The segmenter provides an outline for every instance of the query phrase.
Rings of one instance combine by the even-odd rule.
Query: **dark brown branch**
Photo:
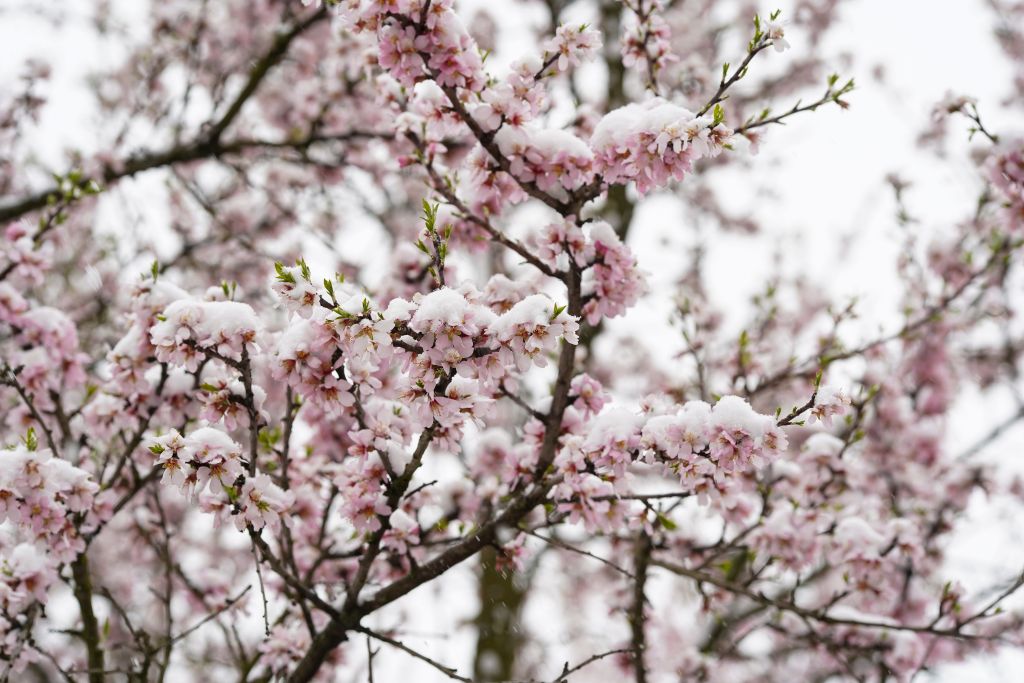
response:
[[[105,680],[104,673],[104,655],[100,642],[100,631],[92,603],[92,585],[87,555],[83,552],[72,564],[73,582],[73,593],[78,604],[82,621],[81,637],[86,647],[89,672],[88,676],[90,683],[101,683]]]
[[[651,538],[642,530],[638,535],[635,545],[634,554],[634,569],[632,599],[628,615],[631,634],[631,649],[634,671],[634,676],[636,683],[647,683],[647,669],[645,659],[646,642],[645,617],[645,607],[646,603],[645,588],[648,576],[648,569],[651,559],[652,547]]]
[[[790,599],[770,597],[747,586],[735,583],[710,573],[689,569],[681,565],[659,559],[651,559],[651,565],[665,569],[675,574],[690,578],[700,583],[708,583],[731,593],[745,597],[761,605],[794,614],[800,617],[828,625],[845,626],[879,630],[902,631],[925,634],[962,640],[991,640],[996,637],[961,632],[962,627],[985,616],[1000,602],[1023,585],[1024,581],[1019,578],[993,602],[971,617],[959,622],[957,626],[950,628],[940,628],[935,625],[913,625],[882,621],[836,617],[828,614],[824,611],[805,608],[798,605]]]
[[[392,646],[428,664],[449,678],[455,680],[465,683],[473,683],[471,679],[459,675],[455,668],[444,665],[417,651],[407,646],[400,641],[361,626],[353,629],[374,639]]]

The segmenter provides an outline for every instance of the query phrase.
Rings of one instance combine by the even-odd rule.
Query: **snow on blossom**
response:
[[[19,594],[7,594],[2,602],[6,605],[15,609],[26,606],[28,597],[44,605],[47,600],[47,590],[57,577],[54,567],[47,560],[47,555],[34,545],[26,543],[19,543],[6,556],[0,573],[3,577],[3,582],[8,589],[15,587]]]
[[[551,128],[515,127],[507,126],[500,129],[495,136],[495,141],[503,155],[510,161],[509,172],[520,181],[535,183],[541,190],[558,194],[577,189],[592,180],[594,155],[587,143],[568,131]]]
[[[232,361],[241,361],[244,351],[253,354],[258,348],[256,342],[261,329],[259,321],[251,307],[243,303],[227,301],[196,301],[187,299],[175,301],[165,308],[160,320],[151,328],[150,335],[158,360],[183,366],[190,371],[196,371],[204,351],[212,352]]]
[[[643,194],[672,180],[681,180],[691,169],[692,163],[700,158],[717,156],[731,141],[733,131],[709,116],[697,116],[689,110],[656,96],[641,103],[633,103],[609,112],[603,116],[595,128],[589,143],[594,152],[594,168],[607,183],[626,183],[635,180],[638,191]]]
[[[246,390],[241,380],[219,372],[206,372],[202,378],[201,388],[203,392],[201,399],[203,407],[198,417],[211,423],[222,422],[225,428],[230,431],[242,427],[247,427],[249,423],[249,414],[246,405]],[[266,399],[266,391],[261,387],[253,384],[252,389],[253,408],[259,414]]]
[[[18,344],[11,352],[11,357],[6,360],[11,367],[24,366],[19,375],[31,392],[44,397],[50,389],[57,391],[81,385],[85,379],[84,363],[88,359],[80,350],[77,329],[72,319],[64,312],[49,306],[31,306],[11,321],[15,328]],[[52,372],[55,367],[60,372]]]
[[[689,401],[678,407],[667,401],[651,403],[651,407],[669,410],[646,415],[620,406],[608,407],[585,421],[574,420],[575,410],[567,410],[568,436],[563,436],[555,464],[562,480],[553,493],[561,509],[593,530],[603,530],[632,514],[627,501],[615,500],[616,485],[629,479],[628,465],[644,461],[678,477],[682,486],[704,502],[713,500],[718,507],[741,517],[748,511],[735,495],[742,475],[775,460],[786,447],[786,437],[772,417],[757,413],[741,397],[725,396],[712,406],[702,401]]]
[[[68,562],[85,547],[73,522],[73,514],[89,514],[99,487],[89,473],[52,454],[49,449],[32,450],[22,444],[12,448],[0,450],[0,524],[7,520],[47,550],[57,561]]]
[[[408,324],[409,328],[420,335],[418,342],[424,350],[424,357],[431,365],[448,370],[473,357],[477,342],[481,340],[495,316],[488,308],[469,302],[463,293],[455,289],[444,287],[425,295],[418,295],[413,301],[418,305]]]
[[[20,319],[20,316],[29,310],[29,304],[18,290],[6,282],[0,282],[0,321],[9,324],[13,324]]]
[[[411,339],[423,350],[413,354],[403,351],[414,380],[423,383],[423,387],[434,386],[437,380],[431,368],[464,371],[481,379],[488,385],[501,379],[513,368],[523,371],[533,365],[546,366],[546,355],[557,351],[557,341],[561,339],[571,344],[577,343],[578,322],[546,295],[534,294],[521,299],[499,315],[481,302],[480,293],[444,287],[425,295],[417,295],[410,303],[393,299],[382,318],[400,329],[404,326],[412,333]]]
[[[271,287],[275,294],[280,298],[286,309],[304,316],[308,317],[319,304],[319,293],[309,279],[308,272],[299,267],[286,267],[280,264],[276,264],[277,275]]]
[[[545,354],[553,352],[557,349],[557,341],[561,339],[570,344],[578,343],[577,333],[579,328],[577,321],[566,313],[564,307],[559,307],[545,295],[535,294],[523,299],[493,321],[488,328],[490,334],[500,347],[499,355],[508,366],[514,365],[522,372],[532,364],[542,367],[546,365]]]
[[[693,454],[700,453],[706,446],[712,408],[705,401],[687,401],[677,413],[657,415],[648,419],[643,428],[641,442],[642,447],[660,453],[671,460],[687,459]]]
[[[328,322],[326,312],[322,311],[307,318],[294,318],[278,338],[272,375],[275,379],[284,380],[304,398],[330,415],[336,415],[354,403],[350,383],[340,376],[340,363],[335,361],[335,354],[339,352],[340,340],[335,326]]]
[[[639,449],[643,417],[623,407],[612,407],[596,416],[590,424],[581,447],[586,456],[596,467],[612,472],[618,477],[624,476],[626,466],[630,463]]]
[[[413,17],[418,21],[420,14],[419,6],[411,2],[352,2],[343,4],[340,14],[343,24],[356,31],[376,30],[379,64],[405,87],[412,88],[427,72],[435,77],[439,85],[479,91],[485,81],[479,50],[459,17],[454,11],[449,0],[438,0],[432,3],[422,31],[410,24]],[[404,16],[410,20],[406,24],[392,19],[385,14]]]
[[[709,426],[709,456],[719,467],[727,471],[731,471],[772,460],[786,448],[787,442],[784,432],[776,426],[773,418],[758,413],[742,398],[735,396],[723,396],[712,408]]]

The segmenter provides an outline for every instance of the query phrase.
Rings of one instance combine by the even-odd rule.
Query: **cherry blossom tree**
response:
[[[121,46],[121,60],[90,81],[99,121],[89,146],[67,152],[65,169],[49,175],[33,154],[33,132],[47,108],[48,65],[30,60],[0,102],[0,407],[0,670],[4,680],[365,680],[408,659],[419,680],[499,680],[902,681],[974,653],[1021,645],[1022,614],[1013,608],[1024,568],[1009,567],[990,592],[972,593],[949,580],[947,550],[958,518],[977,497],[1019,502],[1024,482],[971,459],[1024,416],[1024,406],[963,453],[950,448],[949,425],[962,395],[1018,383],[1023,345],[1018,319],[1024,225],[1024,143],[982,122],[988,108],[1021,107],[1020,81],[1002,104],[955,94],[938,103],[923,140],[972,135],[979,197],[937,235],[916,229],[900,178],[891,178],[903,244],[896,267],[902,321],[868,337],[855,324],[859,307],[780,267],[735,325],[709,290],[702,243],[679,256],[673,291],[658,291],[632,245],[644,235],[634,215],[655,197],[670,197],[715,226],[715,234],[758,232],[759,215],[736,215],[720,178],[754,169],[776,126],[852,105],[854,81],[831,73],[823,41],[838,19],[839,0],[799,0],[787,13],[746,2],[645,0],[527,1],[482,7],[445,0],[177,1],[148,5],[143,26],[124,21],[116,3],[88,3],[96,39]],[[403,625],[411,611],[432,610],[453,631],[473,608],[477,651],[454,663],[440,657]],[[496,44],[504,11],[544,16],[538,39],[513,55]],[[1017,70],[1024,65],[1018,3],[992,2],[1000,43]],[[566,637],[527,648],[523,605],[544,599]],[[672,306],[671,321],[655,324],[634,315],[645,300]],[[651,338],[675,354],[670,368],[637,350]]]

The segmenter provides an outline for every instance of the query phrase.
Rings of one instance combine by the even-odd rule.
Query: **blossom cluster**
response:
[[[241,447],[226,434],[215,428],[203,427],[192,431],[186,438],[174,429],[152,440],[149,448],[157,458],[155,464],[162,472],[163,484],[177,486],[188,498],[196,498],[207,491],[222,503],[226,500],[228,507],[216,506],[215,509],[234,516],[237,529],[242,530],[248,527],[258,530],[266,526],[273,530],[280,528],[282,517],[295,502],[292,494],[283,490],[265,474],[247,476],[243,464]]]
[[[712,116],[698,116],[686,109],[659,97],[653,97],[641,103],[633,103],[612,111],[603,116],[595,128],[589,143],[595,154],[594,163],[595,169],[607,183],[625,183],[635,180],[638,192],[645,193],[672,180],[681,180],[691,170],[693,162],[702,158],[718,156],[732,141],[732,130]]]
[[[851,400],[844,390],[832,385],[820,386],[815,396],[814,406],[810,409],[808,421],[810,425],[818,421],[827,427],[831,426],[833,417],[843,415],[851,404]]]
[[[215,353],[219,358],[240,362],[245,354],[253,354],[257,349],[256,340],[259,329],[259,323],[251,307],[246,304],[230,301],[194,301],[185,299],[176,301],[165,308],[158,321],[149,331],[159,361],[183,366],[193,373],[207,353]]]
[[[544,42],[543,47],[545,61],[554,58],[558,71],[565,71],[571,66],[578,66],[585,62],[590,60],[601,47],[601,33],[585,25],[578,25],[562,24],[556,30],[555,35]]]
[[[318,292],[314,298],[337,305],[303,306],[278,338],[271,372],[326,416],[351,415],[358,399],[359,421],[348,428],[345,439],[349,456],[336,467],[333,482],[342,494],[342,514],[361,532],[375,532],[386,518],[399,514],[386,501],[387,486],[408,465],[412,438],[417,430],[432,429],[434,448],[455,451],[468,421],[483,424],[503,383],[514,383],[513,373],[548,365],[548,358],[557,352],[559,341],[576,344],[578,322],[547,296],[540,294],[517,295],[505,276],[496,276],[481,292],[467,282],[458,288],[443,287],[405,299],[396,296],[382,311],[364,294],[344,283],[332,283],[329,292]],[[278,266],[278,280],[296,280],[276,289],[287,305],[295,286],[312,288],[310,273]],[[385,380],[401,399],[398,403],[383,392]],[[392,521],[388,538],[399,532]]]
[[[38,656],[27,643],[31,635],[32,617],[36,605],[46,606],[50,586],[58,581],[58,572],[54,562],[34,544],[22,542],[10,547],[0,543],[0,548],[3,552],[0,558],[0,655],[11,671],[19,674],[31,663],[38,660]]]
[[[170,165],[167,229],[180,239],[118,246],[132,264],[154,250],[169,258],[126,287],[121,262],[92,244],[92,206],[37,205],[43,240],[30,220],[5,227],[0,268],[0,394],[9,438],[32,424],[59,453],[39,449],[32,439],[0,453],[0,674],[53,646],[39,675],[123,669],[130,678],[183,676],[318,679],[345,675],[368,661],[343,643],[372,620],[374,611],[433,581],[445,600],[449,569],[480,558],[483,570],[560,572],[556,598],[588,610],[597,594],[610,623],[625,614],[634,641],[620,659],[584,658],[582,664],[623,668],[635,678],[729,681],[829,679],[851,672],[902,676],[960,655],[1011,620],[958,621],[957,612],[978,607],[942,576],[945,533],[976,490],[1024,497],[1024,484],[993,481],[985,468],[954,468],[946,456],[945,424],[960,385],[972,381],[954,346],[982,315],[990,326],[1015,318],[1013,298],[982,297],[1017,279],[1011,241],[961,234],[934,253],[943,284],[907,248],[900,266],[910,274],[906,331],[865,345],[820,329],[848,315],[803,282],[780,276],[758,297],[737,349],[703,283],[701,250],[677,283],[686,327],[672,366],[641,351],[652,328],[622,318],[648,291],[647,277],[625,236],[641,237],[644,195],[683,179],[694,210],[725,227],[741,224],[697,162],[730,163],[722,153],[815,103],[769,114],[767,98],[806,86],[806,59],[737,94],[730,90],[763,49],[789,47],[778,13],[759,19],[740,68],[730,72],[727,6],[631,0],[600,14],[610,36],[576,22],[550,26],[531,55],[487,59],[500,32],[488,6],[464,24],[452,0],[307,0],[292,6],[229,0],[222,4],[154,3],[154,39],[103,84],[102,105],[132,129],[160,131],[181,110],[162,73],[187,78],[186,116],[161,149],[104,149],[86,162],[89,176],[117,180]],[[996,146],[986,166],[995,203],[979,205],[975,227],[1020,229],[1024,194],[1020,142]],[[348,235],[372,223],[373,252],[318,250],[316,266],[334,274],[322,281],[301,258],[266,284],[270,263]],[[32,642],[32,624],[56,625],[46,594],[62,581],[74,589],[77,624]],[[971,362],[998,379],[1019,350],[987,347],[971,335]],[[261,610],[234,609],[256,567],[262,591],[263,629],[240,623]],[[961,258],[964,245],[1000,254],[1000,277],[976,277],[980,261]],[[856,395],[811,380],[821,365],[842,363]],[[963,286],[985,306],[931,305],[927,293]],[[818,44],[835,2],[796,14]],[[43,198],[0,163],[0,194],[25,190],[24,207]],[[672,572],[696,599],[689,605],[655,599]],[[166,591],[138,591],[138,568],[166,578]],[[155,659],[147,624],[154,613],[169,630]],[[17,135],[0,104],[0,147]],[[976,117],[973,101],[960,98],[942,106]],[[606,92],[577,87],[594,73]],[[482,613],[496,602],[481,581]],[[543,562],[528,560],[546,540]]]
[[[650,0],[646,3],[642,0],[623,3],[632,10],[630,21],[622,32],[620,43],[624,67],[638,69],[646,74],[648,79],[655,79],[668,65],[679,60],[672,48],[670,27],[660,13],[662,9],[660,0]],[[656,87],[656,81],[648,84]]]
[[[440,85],[478,91],[482,88],[485,80],[480,54],[453,7],[453,0],[435,0],[426,9],[422,0],[399,0],[395,2],[382,3],[365,0],[349,0],[341,4],[341,16],[344,23],[356,30],[377,30],[379,62],[403,85],[410,88],[426,74],[431,74]],[[425,15],[422,30],[418,30],[421,15]]]
[[[467,417],[480,418],[488,403],[486,398],[513,369],[521,371],[533,366],[545,367],[548,356],[557,350],[559,339],[571,344],[577,343],[578,322],[546,296],[541,294],[530,295],[500,314],[493,312],[483,295],[472,288],[461,290],[442,288],[425,295],[417,295],[412,301],[392,300],[385,317],[393,320],[397,332],[409,331],[397,340],[416,345],[415,352],[397,346],[397,354],[409,374],[410,384],[405,394],[419,420],[427,424],[433,421],[446,428],[459,428]],[[443,394],[437,395],[437,387],[443,387]]]
[[[82,532],[94,528],[99,521],[109,516],[109,511],[97,497],[99,487],[89,473],[54,455],[50,450],[37,448],[34,434],[30,433],[27,444],[0,450],[0,525],[5,525],[7,533],[0,541],[0,655],[15,672],[20,671],[37,656],[24,642],[31,637],[31,616],[35,606],[46,606],[50,586],[58,581],[60,565],[74,561],[85,548]]]
[[[575,344],[578,323],[546,295],[529,295],[497,313],[504,301],[497,284],[480,292],[467,283],[458,289],[443,287],[426,294],[417,293],[412,299],[393,298],[382,312],[365,296],[351,297],[333,309],[310,309],[308,319],[297,319],[278,339],[274,376],[285,380],[303,396],[319,404],[333,404],[339,409],[352,405],[351,386],[358,386],[362,396],[368,396],[381,386],[377,373],[388,358],[394,358],[409,375],[409,398],[423,400],[412,404],[427,409],[425,427],[435,418],[443,425],[469,407],[456,396],[478,392],[465,382],[478,379],[485,390],[496,385],[513,367],[522,371],[533,366],[546,366],[548,355],[556,351],[559,339]],[[431,395],[444,377],[445,396]],[[332,296],[341,291],[332,287]]]
[[[122,395],[127,398],[152,392],[156,384],[146,375],[151,372],[152,365],[149,359],[155,357],[156,351],[150,332],[151,328],[159,322],[159,317],[167,307],[175,301],[189,299],[188,293],[165,278],[142,278],[131,291],[130,324],[124,335],[116,342],[107,355],[107,369],[110,377],[105,388],[110,395]]]
[[[49,269],[52,263],[53,247],[51,243],[46,242],[41,245],[36,244],[35,234],[24,221],[9,224],[4,231],[3,238],[4,242],[3,255],[7,262],[6,264],[0,263],[0,268],[10,268],[17,276],[21,280],[28,285],[38,285],[42,283],[45,272]]]
[[[1003,205],[1009,227],[1013,230],[1024,229],[1024,140],[1013,140],[1002,144],[995,149],[986,163],[987,174]]]
[[[581,228],[574,220],[564,220],[547,225],[535,235],[533,240],[539,259],[550,267],[564,271],[572,264],[583,271],[582,292],[585,302],[583,312],[588,323],[594,326],[600,319],[620,316],[638,300],[647,290],[646,278],[633,254],[607,222],[594,221]]]
[[[354,403],[350,384],[338,375],[338,363],[334,357],[339,348],[340,341],[337,328],[327,320],[327,311],[306,319],[298,318],[278,337],[273,375],[275,379],[284,380],[305,399],[329,415],[335,415]]]
[[[701,401],[689,401],[677,412],[657,416],[648,421],[643,430],[642,439],[651,459],[664,465],[677,474],[684,486],[703,496],[717,497],[726,493],[730,476],[764,466],[774,461],[787,448],[787,437],[772,417],[759,414],[741,397],[725,396],[718,400],[713,407]]]
[[[99,488],[89,473],[54,455],[49,449],[30,449],[26,445],[0,451],[0,522],[9,521],[61,563],[70,561],[85,548],[73,516],[90,514]]]
[[[375,31],[381,47],[379,64],[402,85],[415,90],[411,111],[401,115],[401,126],[413,133],[428,132],[430,157],[445,149],[439,135],[459,131],[459,121],[477,129],[478,143],[470,156],[472,206],[496,213],[526,197],[523,188],[533,188],[563,200],[595,183],[615,184],[635,181],[641,193],[683,178],[697,159],[716,156],[731,143],[732,132],[718,116],[698,116],[678,105],[657,97],[610,112],[603,117],[588,142],[569,130],[533,124],[545,89],[538,81],[547,63],[562,71],[592,58],[601,44],[594,30],[574,25],[562,25],[545,44],[544,59],[519,61],[508,76],[489,86],[472,39],[454,17],[450,2],[430,3],[425,22],[420,19],[422,4],[411,0],[382,6],[375,3],[350,2],[343,11],[348,27],[358,32]],[[671,56],[664,44],[667,33],[656,13],[645,13],[645,47],[661,53],[644,57],[664,64]],[[784,44],[781,25],[769,25],[777,47]],[[474,93],[471,105],[462,104],[458,93],[463,89]],[[435,86],[419,83],[427,77]]]
[[[24,391],[33,396],[37,409],[52,409],[54,392],[81,387],[86,378],[85,367],[87,357],[80,349],[77,329],[72,319],[64,312],[54,307],[35,304],[9,283],[0,281],[0,339],[3,343],[3,366],[17,369],[17,379]],[[9,424],[21,431],[21,422],[25,419],[26,407],[20,406],[5,415]]]
[[[684,491],[721,508],[730,508],[746,485],[746,477],[776,461],[787,448],[787,437],[772,417],[759,414],[744,400],[735,396],[724,396],[713,406],[701,401],[690,401],[678,406],[662,400],[653,401],[642,414],[620,407],[605,407],[600,385],[590,377],[581,374],[573,383],[577,403],[570,410],[556,466],[561,479],[553,494],[571,521],[583,521],[589,530],[608,530],[624,521],[625,516],[639,512],[617,497],[629,484],[628,467],[637,462],[648,463],[678,479]],[[526,430],[533,440],[542,437],[543,429],[537,421],[527,425]]]
[[[593,266],[584,274],[583,291],[586,302],[583,312],[588,322],[593,325],[603,318],[613,318],[624,314],[647,290],[646,278],[639,268],[636,258],[607,222],[596,222],[590,228],[588,239],[593,246],[594,256]]]
[[[500,129],[495,136],[495,140],[503,156],[510,161],[509,173],[518,181],[534,184],[543,191],[564,196],[565,191],[574,191],[590,182],[593,177],[593,153],[586,143],[571,132],[558,129],[522,126],[518,127],[507,126]]]

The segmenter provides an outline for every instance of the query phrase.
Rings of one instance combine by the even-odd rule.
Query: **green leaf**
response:
[[[279,439],[281,435],[279,428],[262,428],[258,434],[258,441],[266,450],[272,450]]]
[[[275,267],[276,277],[278,282],[293,284],[296,282],[294,275],[280,262],[275,262],[274,267]]]
[[[424,198],[422,201],[423,214],[426,228],[428,234],[433,234],[435,230],[436,219],[439,206],[438,204],[431,204]]]
[[[304,259],[301,258],[297,260],[296,265],[299,266],[302,278],[308,282],[311,282],[311,273],[309,268],[307,264]]]
[[[27,431],[26,435],[24,439],[24,443],[27,449],[31,451],[37,450],[38,446],[38,441],[34,427],[29,427]]]
[[[668,517],[658,511],[657,515],[657,519],[660,525],[664,528],[669,531],[675,531],[678,527],[676,523]]]

